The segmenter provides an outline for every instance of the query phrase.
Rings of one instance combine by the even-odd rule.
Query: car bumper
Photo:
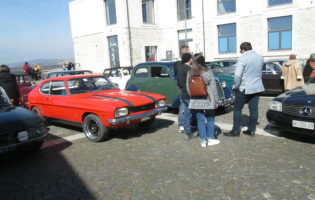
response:
[[[129,124],[131,121],[138,120],[143,118],[148,117],[159,114],[162,112],[167,110],[167,107],[162,107],[154,110],[135,115],[129,116],[124,117],[115,119],[108,119],[107,121],[112,125],[116,125],[125,123]]]
[[[274,126],[282,129],[289,132],[298,133],[311,136],[315,136],[315,131],[301,128],[297,128],[292,126],[292,121],[295,120],[306,122],[314,122],[314,120],[308,119],[303,119],[298,117],[290,116],[283,114],[284,113],[268,110],[266,116],[268,121],[271,126]]]
[[[12,144],[3,146],[0,147],[0,154],[4,154],[5,153],[18,151],[26,149],[30,147],[36,143],[44,140],[47,136],[47,134],[45,134],[39,137],[28,140],[23,142],[17,143]]]

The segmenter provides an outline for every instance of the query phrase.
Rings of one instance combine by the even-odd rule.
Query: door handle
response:
[[[46,100],[51,100],[51,98],[49,97],[47,97]]]

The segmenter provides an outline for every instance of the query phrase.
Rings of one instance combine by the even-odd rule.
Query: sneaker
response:
[[[220,143],[220,140],[216,139],[207,139],[207,144],[208,146],[215,145]]]
[[[202,140],[200,144],[201,144],[201,147],[206,147],[207,145],[207,140]]]
[[[182,126],[179,127],[179,132],[182,133],[184,132],[184,127]]]
[[[187,140],[190,140],[194,138],[192,132],[191,134],[187,134]]]

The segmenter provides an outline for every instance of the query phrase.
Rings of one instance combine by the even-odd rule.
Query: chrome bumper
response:
[[[124,117],[115,119],[108,119],[108,122],[113,125],[116,125],[121,123],[125,123],[125,121],[128,125],[130,122],[130,121],[139,119],[150,116],[156,114],[161,114],[162,111],[166,111],[167,109],[166,105],[165,107],[158,108],[154,110],[147,112],[135,115],[129,116]]]

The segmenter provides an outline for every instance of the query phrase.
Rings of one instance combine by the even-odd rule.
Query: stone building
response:
[[[118,66],[135,66],[138,62],[151,61],[175,60],[179,58],[179,47],[184,44],[188,44],[193,53],[203,52],[208,61],[227,59],[234,59],[240,56],[239,45],[245,41],[251,42],[255,50],[267,59],[287,58],[292,53],[297,54],[298,59],[307,58],[309,54],[315,52],[315,16],[315,0],[309,0],[75,0],[69,3],[69,8],[75,59],[80,64],[81,68],[90,69],[96,72],[101,72],[106,68]]]

